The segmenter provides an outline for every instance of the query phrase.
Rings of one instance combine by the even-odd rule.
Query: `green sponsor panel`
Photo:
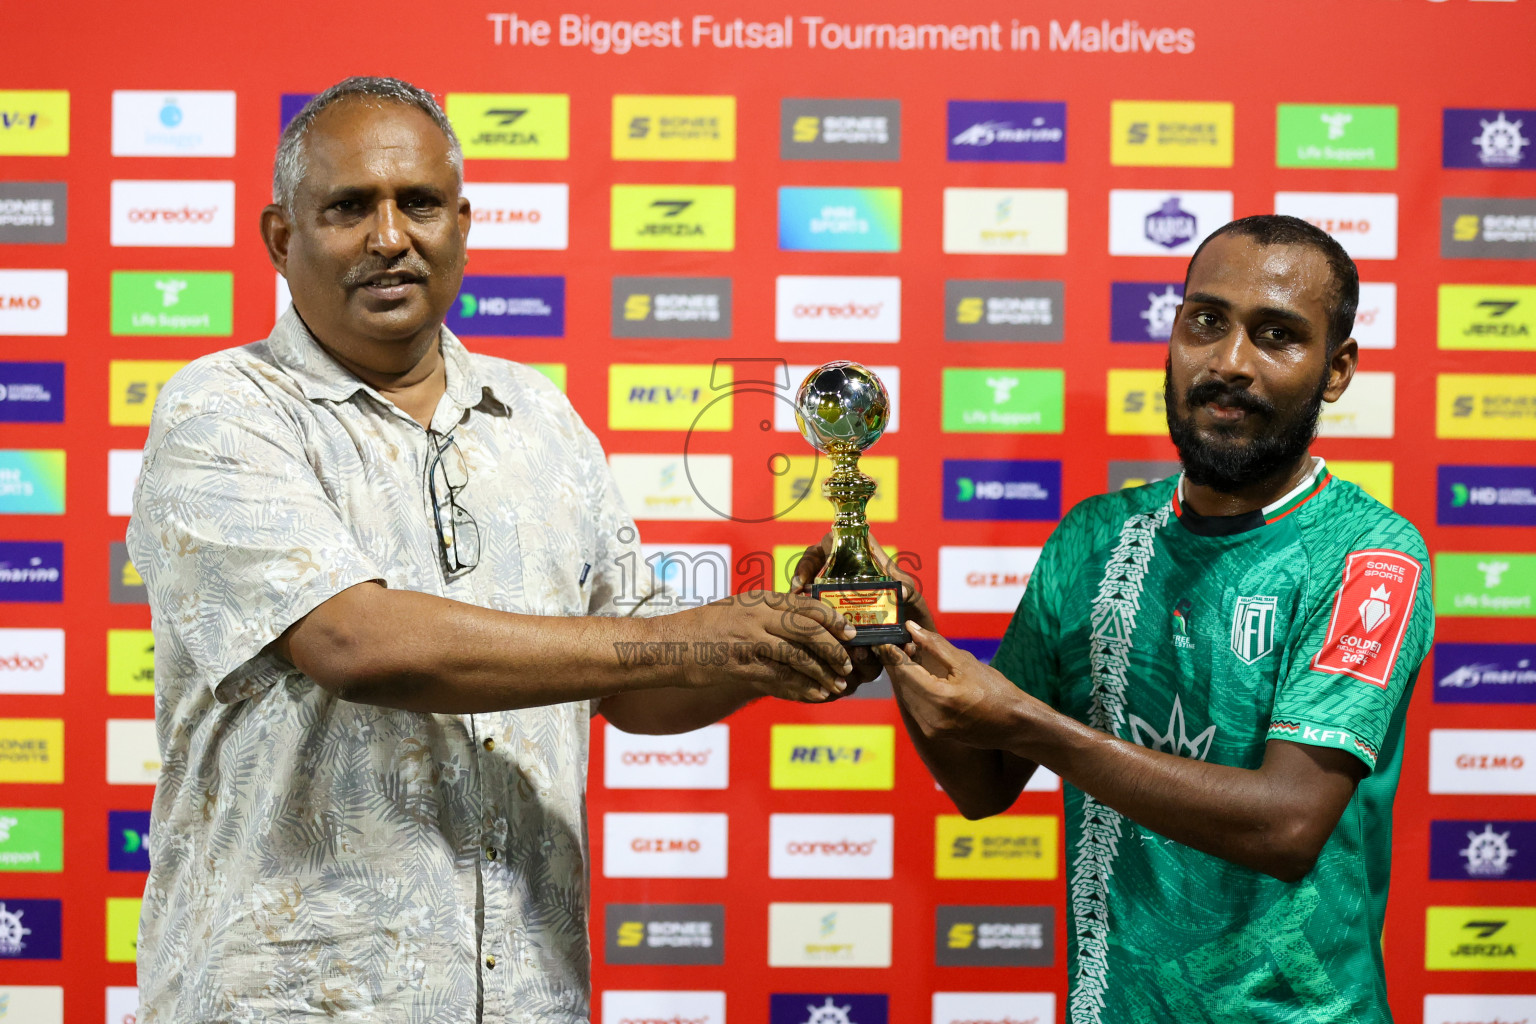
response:
[[[567,377],[567,365],[560,363],[529,363],[527,365],[549,378],[562,392],[566,391]]]
[[[1536,617],[1536,554],[1504,553],[1441,553],[1434,556],[1434,603],[1437,616],[1458,616]]]
[[[1298,104],[1279,104],[1277,112],[1277,167],[1299,167],[1377,169],[1395,169],[1397,165],[1398,115],[1396,106],[1378,105],[1353,106]]]
[[[111,335],[183,336],[230,336],[232,331],[233,274],[226,272],[194,272],[160,271],[142,272],[116,271],[111,276]]]
[[[63,811],[59,809],[0,808],[0,872],[61,872],[63,867]]]
[[[948,368],[943,371],[943,398],[942,429],[946,432],[1011,433],[1059,433],[1063,431],[1064,371],[1055,369],[990,369]]]

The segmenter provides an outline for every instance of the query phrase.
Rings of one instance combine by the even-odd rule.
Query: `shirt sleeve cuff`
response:
[[[1291,717],[1272,719],[1267,732],[1266,740],[1285,740],[1291,742],[1346,750],[1362,760],[1370,769],[1374,770],[1379,752],[1377,747],[1352,730],[1335,725],[1325,725]]]

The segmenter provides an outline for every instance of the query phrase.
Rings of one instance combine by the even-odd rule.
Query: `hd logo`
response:
[[[610,245],[613,250],[734,251],[735,188],[727,185],[614,185],[611,189]]]
[[[937,908],[935,945],[937,966],[994,967],[1048,967],[1054,963],[1054,908],[1047,906],[969,906],[941,905]]]
[[[890,790],[894,783],[894,728],[887,725],[840,726],[778,724],[771,728],[771,788],[794,790]]]
[[[781,160],[895,161],[900,159],[901,141],[900,101],[894,100],[842,100],[782,99],[781,104]]]
[[[614,95],[612,102],[612,159],[617,160],[729,161],[735,160],[736,124],[736,99],[732,96],[644,95]]]
[[[605,909],[606,929],[605,959],[608,964],[665,965],[718,965],[724,962],[724,906],[720,904],[608,904]]]
[[[565,278],[557,276],[522,277],[520,276],[464,276],[456,307],[445,317],[445,323],[457,336],[541,337],[564,337]]]
[[[613,278],[611,294],[611,333],[614,338],[694,338],[727,339],[732,338],[732,283],[730,278],[621,277]]]
[[[1005,815],[979,821],[969,821],[958,815],[939,815],[936,822],[935,841],[935,878],[942,879],[1052,879],[1057,878],[1057,818],[1049,815]]]
[[[1063,338],[1064,284],[1059,281],[949,280],[945,282],[945,341],[996,341],[1061,342]]]
[[[149,849],[150,811],[108,811],[108,852],[109,870],[115,872],[146,872],[150,869]]]
[[[569,156],[569,96],[562,94],[500,94],[448,93],[444,109],[460,140],[464,157],[472,159],[531,159],[564,160]]]
[[[1444,349],[1521,351],[1536,351],[1536,287],[1513,285],[1473,285],[1443,284],[1439,287],[1438,347]]]

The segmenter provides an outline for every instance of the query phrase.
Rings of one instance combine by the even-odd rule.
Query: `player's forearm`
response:
[[[285,635],[278,650],[320,685],[350,701],[425,712],[473,713],[537,706],[606,696],[625,690],[672,686],[682,681],[684,659],[678,656],[678,642],[657,619],[527,616],[496,611],[420,593],[362,584],[329,599]]]
[[[1209,763],[1151,750],[1119,739],[1054,712],[1022,729],[1014,751],[1021,756],[1032,756],[1077,788],[1150,830],[1185,845],[1290,882],[1306,874],[1316,856],[1300,826],[1309,816],[1310,808],[1293,807],[1294,800],[1262,772]]]
[[[687,732],[720,721],[764,694],[749,685],[737,682],[726,682],[718,685],[701,688],[668,688],[628,691],[605,697],[600,708],[601,715],[619,729],[630,733],[660,735]]]
[[[943,738],[927,736],[898,701],[903,722],[914,747],[931,774],[963,815],[973,820],[1001,813],[1013,805],[1035,768],[1033,763],[1016,758],[1001,750],[983,749]]]

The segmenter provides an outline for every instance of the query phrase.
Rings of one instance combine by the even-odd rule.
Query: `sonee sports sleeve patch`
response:
[[[1385,689],[1393,671],[1413,609],[1422,566],[1416,559],[1395,550],[1375,549],[1352,552],[1346,557],[1343,582],[1336,593],[1326,639],[1311,661],[1312,670],[1347,675]]]

